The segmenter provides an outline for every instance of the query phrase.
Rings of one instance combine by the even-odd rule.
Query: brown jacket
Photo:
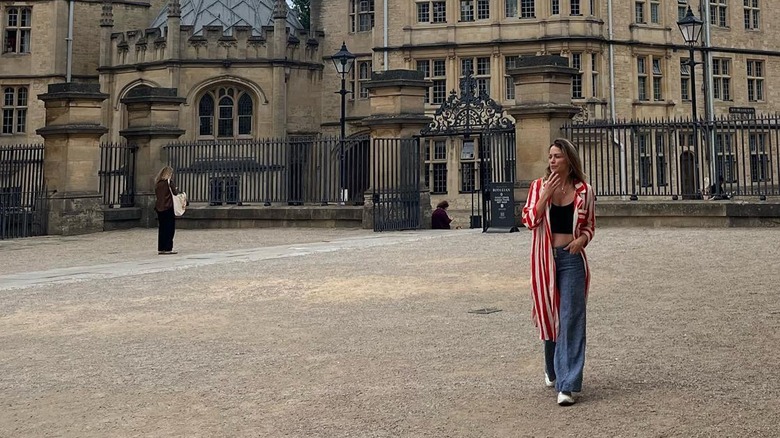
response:
[[[173,194],[178,194],[178,190],[173,181],[170,181],[170,191],[169,188],[169,184],[167,180],[162,180],[157,182],[155,189],[156,199],[155,210],[161,212],[173,208],[173,204],[171,190],[173,191]]]

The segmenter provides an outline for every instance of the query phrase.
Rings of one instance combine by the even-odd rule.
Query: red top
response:
[[[555,282],[555,260],[552,253],[552,234],[550,228],[550,201],[548,201],[545,216],[537,217],[536,208],[544,182],[541,177],[531,184],[527,201],[522,211],[522,223],[532,231],[531,262],[531,293],[533,302],[532,319],[540,331],[540,339],[556,341],[559,329],[559,291]],[[586,247],[593,238],[595,230],[595,197],[589,184],[577,181],[575,188],[573,223],[573,234],[575,239],[583,235],[587,238]],[[585,267],[586,280],[585,293],[587,298],[590,282],[590,274],[586,255],[583,246],[582,255]]]

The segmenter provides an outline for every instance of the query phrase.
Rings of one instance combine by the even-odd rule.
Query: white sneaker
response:
[[[559,392],[558,395],[557,399],[557,403],[561,406],[570,406],[574,404],[575,404],[575,400],[572,395],[573,394],[569,393]]]
[[[545,373],[545,385],[548,387],[554,387],[555,385],[555,380],[550,380],[548,375],[549,374]]]

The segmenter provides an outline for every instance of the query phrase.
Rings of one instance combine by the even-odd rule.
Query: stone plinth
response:
[[[100,138],[108,130],[99,124],[102,119],[102,102],[110,96],[100,92],[99,84],[64,83],[49,85],[48,92],[37,97],[45,103],[46,113],[46,126],[36,131],[44,138],[45,149],[44,158],[44,178],[48,195],[48,221],[47,234],[58,235],[72,235],[103,231],[102,199],[100,193],[99,173],[100,165]]]
[[[568,59],[560,56],[531,56],[519,58],[516,69],[510,69],[508,73],[513,77],[516,88],[517,104],[506,111],[516,120],[516,138],[518,189],[514,192],[517,200],[525,199],[529,182],[543,175],[547,166],[549,147],[555,139],[561,137],[561,127],[570,121],[573,116],[579,112],[579,107],[571,104],[571,85],[573,76],[579,71],[568,66]]]
[[[163,147],[178,138],[186,132],[179,128],[179,108],[187,99],[178,96],[176,89],[141,86],[133,89],[120,101],[126,106],[128,119],[128,128],[119,132],[127,141],[138,146],[135,178],[136,196],[136,206],[141,208],[142,213],[140,222],[142,226],[151,227],[156,225],[156,215],[153,208],[155,203],[154,186],[154,179],[158,171],[168,163],[167,157],[163,156]]]
[[[372,148],[380,147],[376,139],[392,139],[409,138],[418,134],[432,119],[425,115],[425,93],[432,83],[425,80],[422,73],[414,70],[388,70],[380,72],[373,72],[371,79],[365,86],[370,94],[371,115],[361,122],[371,130]],[[432,211],[429,190],[424,184],[423,166],[424,152],[420,147],[420,205],[421,223],[423,228],[430,227],[430,216]],[[363,219],[363,228],[373,228],[373,200],[368,192],[365,197]],[[382,170],[375,167],[377,160],[372,160],[370,175],[370,181],[374,182],[376,173]]]

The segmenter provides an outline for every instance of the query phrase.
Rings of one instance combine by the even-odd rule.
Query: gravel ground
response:
[[[243,259],[135,275],[130,271],[117,277],[3,290],[2,275],[110,263],[125,269],[154,256],[155,230],[136,230],[67,238],[47,237],[0,243],[0,437],[202,436],[207,437],[539,437],[555,436],[726,437],[775,437],[780,414],[776,398],[780,390],[780,302],[777,298],[780,269],[779,231],[772,229],[607,229],[600,230],[589,250],[593,280],[588,312],[588,345],[584,389],[575,407],[558,408],[554,392],[543,385],[541,344],[530,321],[528,261],[530,233],[484,234],[471,230],[372,234],[362,230],[180,230],[175,243],[184,256],[247,248],[290,246],[288,256],[249,261]],[[303,250],[322,241],[373,242],[325,252]],[[467,312],[488,306],[503,310],[486,316]]]

